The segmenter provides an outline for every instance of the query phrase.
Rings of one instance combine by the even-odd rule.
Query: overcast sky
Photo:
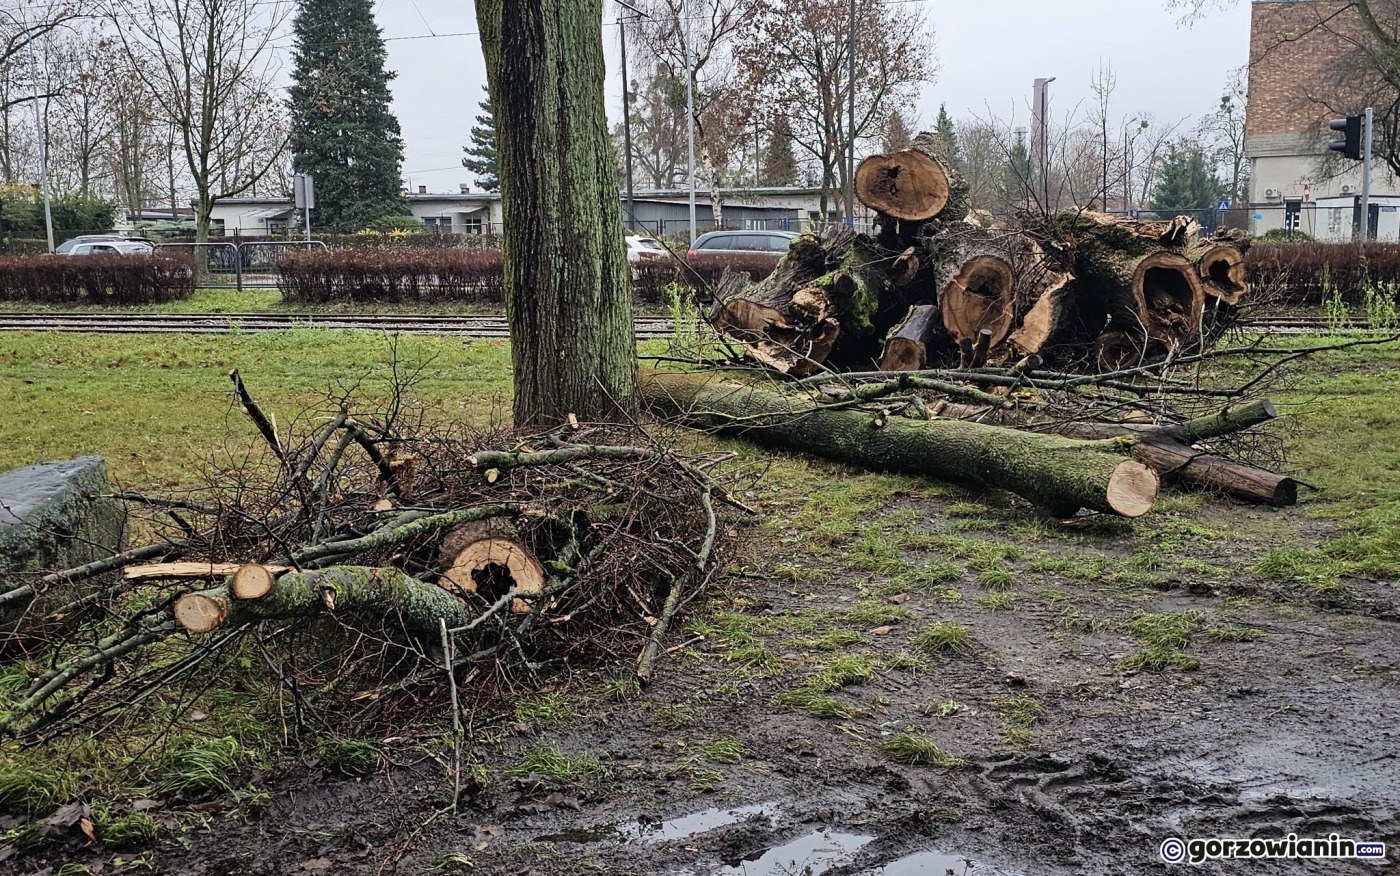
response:
[[[935,82],[925,85],[917,108],[921,124],[931,124],[942,102],[956,119],[994,116],[1028,125],[1031,84],[1036,77],[1056,77],[1051,87],[1052,117],[1059,122],[1074,111],[1087,115],[1092,97],[1090,85],[1102,62],[1111,65],[1118,81],[1111,114],[1124,119],[1145,111],[1166,122],[1191,120],[1215,107],[1230,72],[1247,61],[1249,4],[1241,1],[1186,28],[1161,0],[917,0],[936,36],[940,69]],[[456,191],[459,183],[472,183],[472,174],[460,166],[461,150],[483,94],[484,70],[471,0],[378,0],[376,14],[387,41],[389,65],[399,74],[391,87],[406,146],[404,173],[413,186],[426,185],[431,192]],[[616,26],[603,30],[609,57],[608,112],[614,120],[621,118]]]

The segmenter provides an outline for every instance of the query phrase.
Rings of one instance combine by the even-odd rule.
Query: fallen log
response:
[[[1187,248],[1186,257],[1196,265],[1205,294],[1229,305],[1238,305],[1247,293],[1248,289],[1243,256],[1239,248],[1234,244],[1211,240],[1202,241]]]
[[[1100,440],[1130,435],[1136,440],[1131,449],[1133,457],[1166,479],[1197,487],[1218,491],[1245,501],[1277,507],[1291,506],[1297,502],[1297,482],[1291,478],[1234,461],[1205,450],[1199,450],[1174,438],[1164,429],[1128,429],[1117,424],[1075,423],[1058,426],[1055,431],[1059,434],[1084,440]]]
[[[201,561],[187,561],[181,562],[160,563],[129,566],[123,570],[123,578],[127,581],[221,578],[233,575],[241,568],[241,564],[236,563]],[[269,566],[275,574],[287,570],[287,566]]]
[[[953,271],[941,288],[939,296],[943,326],[957,343],[965,339],[975,339],[983,329],[990,331],[992,346],[1000,344],[1011,331],[1016,310],[1015,290],[1016,276],[1011,255],[1002,241],[995,240],[994,233],[967,225],[956,240],[944,243],[951,246]]]
[[[1150,510],[1158,492],[1158,478],[1147,466],[1126,457],[1127,450],[1114,441],[1087,442],[954,420],[917,421],[828,408],[807,399],[696,375],[654,373],[643,380],[642,396],[655,412],[680,418],[684,422],[768,445],[806,452],[863,467],[1005,489],[1056,516],[1070,516],[1081,508],[1135,518]]]
[[[236,626],[265,619],[293,619],[310,617],[323,612],[357,612],[376,615],[396,615],[406,630],[424,635],[436,635],[441,618],[452,628],[469,625],[482,612],[456,595],[392,567],[337,566],[315,571],[287,573],[276,578],[273,586],[261,598],[237,599],[226,585],[180,596],[173,606],[174,620],[189,633],[207,633],[224,626]]]

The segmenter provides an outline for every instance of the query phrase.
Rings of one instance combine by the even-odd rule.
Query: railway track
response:
[[[70,312],[0,312],[0,331],[48,331],[117,334],[216,334],[253,333],[304,328],[460,336],[470,338],[509,338],[508,324],[503,316],[374,314],[273,313],[186,314],[182,313]],[[1308,316],[1269,316],[1242,320],[1240,329],[1270,335],[1291,335],[1326,332],[1335,327],[1323,318]],[[673,334],[672,320],[664,317],[639,317],[634,321],[637,339],[669,338]],[[1353,320],[1344,325],[1347,332],[1381,333],[1364,320]]]
[[[0,314],[0,331],[48,331],[115,334],[243,334],[306,328],[460,336],[470,338],[508,338],[509,332],[506,318],[497,316],[433,315],[359,315],[304,313],[297,314],[261,313],[201,314],[158,313],[142,314],[103,312],[81,313],[16,312]],[[672,320],[660,317],[641,317],[634,321],[637,339],[667,338],[673,334]]]

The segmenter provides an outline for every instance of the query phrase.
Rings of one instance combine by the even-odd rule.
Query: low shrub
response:
[[[284,300],[296,303],[357,302],[460,302],[499,303],[504,299],[503,254],[497,249],[395,246],[391,247],[321,250],[286,250],[278,256],[276,264]],[[674,283],[703,294],[713,289],[725,270],[742,272],[757,280],[770,273],[778,260],[772,256],[751,254],[704,255],[679,261],[669,258],[630,265],[633,290],[638,303],[659,304],[666,302],[666,290]]]
[[[1350,243],[1303,242],[1256,243],[1247,251],[1245,261],[1248,279],[1252,288],[1268,296],[1270,303],[1320,305],[1330,300],[1339,299],[1349,304],[1366,304],[1366,288],[1400,282],[1400,244],[1374,242],[1360,246]]]
[[[118,255],[100,255],[75,257],[38,255],[0,257],[0,300],[58,304],[86,303],[126,305],[180,300],[192,296],[196,283],[194,271],[189,260],[161,255],[140,256]]]

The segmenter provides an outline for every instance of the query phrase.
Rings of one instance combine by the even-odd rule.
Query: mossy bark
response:
[[[1131,516],[1146,512],[1156,495],[1155,479],[1130,502],[1117,501],[1110,495],[1115,484],[1142,467],[1127,458],[1128,448],[1115,441],[1087,442],[956,420],[917,421],[898,417],[876,417],[864,412],[828,408],[802,397],[724,382],[703,376],[654,373],[642,380],[642,398],[656,412],[679,417],[689,424],[748,439],[761,444],[802,451],[870,469],[897,472],[1006,489],[1055,514],[1068,515],[1080,508]]]
[[[514,417],[517,425],[559,424],[571,413],[585,420],[624,420],[635,407],[636,374],[631,295],[621,233],[621,213],[613,149],[605,116],[601,0],[572,0],[559,4],[530,0],[478,0],[476,8],[496,126],[504,224],[505,290],[514,372]]]

